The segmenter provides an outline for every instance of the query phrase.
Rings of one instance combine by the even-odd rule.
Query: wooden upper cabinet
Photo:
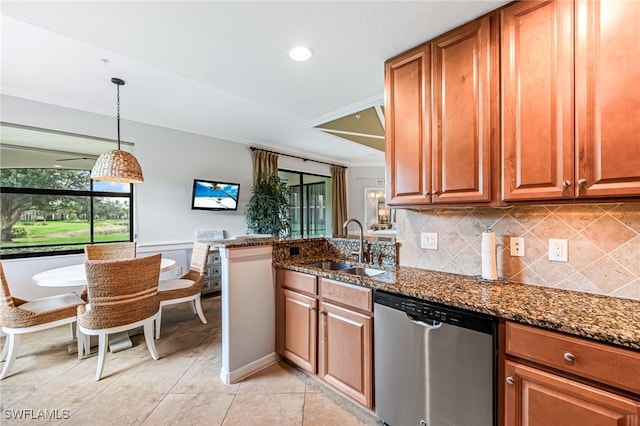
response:
[[[576,69],[575,79],[576,91],[576,143],[578,167],[577,178],[585,183],[578,186],[577,198],[612,196],[640,196],[640,24],[640,1],[610,1],[576,0],[576,49],[575,53]]]
[[[496,113],[492,108],[492,67],[497,58],[492,58],[491,31],[490,18],[486,16],[450,32],[432,41],[432,88],[433,98],[432,113],[433,199],[433,203],[487,202],[491,200],[491,133],[492,118]]]
[[[430,120],[429,102],[430,92],[430,51],[428,45],[417,48],[390,60],[385,63],[386,131],[386,145],[387,201],[388,205],[401,205],[422,204],[430,201],[428,193],[431,185]]]
[[[504,201],[574,198],[573,115],[573,4],[566,1],[536,1],[515,3],[501,10],[501,82],[502,94],[501,123],[503,178],[502,196]]]

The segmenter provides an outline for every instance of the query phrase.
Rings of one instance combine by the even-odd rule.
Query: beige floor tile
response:
[[[154,426],[171,425],[221,425],[234,398],[233,394],[217,393],[211,393],[207,394],[168,394],[144,422],[143,425]]]
[[[211,358],[198,358],[193,364],[178,381],[171,391],[172,394],[217,394],[222,393],[235,395],[241,384],[226,385],[219,379],[220,369],[220,363]]]
[[[225,419],[222,425],[301,425],[304,402],[304,393],[286,393],[270,394],[259,393],[255,394],[240,394],[236,395]]]
[[[311,426],[316,425],[329,426],[334,425],[338,426],[375,425],[380,424],[374,416],[359,410],[358,408],[348,401],[338,399],[342,397],[335,398],[322,391],[321,393],[307,393],[305,396],[305,401],[303,417],[303,425]]]
[[[140,425],[147,418],[163,399],[166,394],[159,392],[154,392],[152,388],[146,389],[137,388],[122,390],[115,386],[111,386],[96,396],[68,419],[64,425],[90,425],[111,426]]]
[[[137,368],[122,372],[116,379],[113,385],[119,389],[126,390],[134,388],[147,389],[151,389],[155,392],[159,392],[166,393],[170,391],[195,362],[196,358],[175,356],[171,358],[162,358],[158,360],[150,360]]]
[[[283,362],[279,362],[264,369],[240,382],[239,394],[258,393],[305,393],[305,384],[306,374]]]

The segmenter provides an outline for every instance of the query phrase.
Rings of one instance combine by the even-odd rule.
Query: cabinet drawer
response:
[[[294,271],[288,270],[281,270],[280,278],[282,286],[295,290],[301,291],[306,293],[315,295],[317,289],[316,285],[317,279],[315,276]]]
[[[372,293],[371,289],[366,288],[340,282],[323,278],[319,278],[319,294],[323,299],[328,300],[353,307],[364,311],[371,312],[372,310]]]
[[[219,265],[220,263],[220,255],[218,251],[214,251],[216,252],[210,252],[208,256],[208,265]]]
[[[506,322],[506,353],[518,357],[613,386],[640,394],[640,353],[635,352],[555,332],[511,322]]]
[[[205,269],[205,277],[207,278],[212,277],[219,276],[221,272],[220,270],[220,266],[211,266]]]

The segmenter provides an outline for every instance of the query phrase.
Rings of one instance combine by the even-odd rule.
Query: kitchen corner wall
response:
[[[515,282],[559,288],[640,300],[640,204],[596,204],[590,205],[536,206],[501,208],[476,208],[442,209],[423,211],[397,210],[398,231],[397,239],[400,244],[400,265],[474,276],[481,274],[481,233],[488,228],[496,232],[498,273],[499,277]],[[568,262],[548,261],[547,250],[549,238],[568,239]],[[525,237],[525,257],[513,257],[509,256],[509,240],[510,236]],[[420,232],[438,232],[438,250],[420,249]]]

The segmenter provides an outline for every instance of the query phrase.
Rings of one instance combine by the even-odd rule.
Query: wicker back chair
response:
[[[165,280],[159,282],[160,311],[156,320],[155,338],[159,339],[160,335],[162,307],[165,306],[185,302],[191,302],[192,309],[199,317],[203,325],[208,323],[203,313],[200,300],[202,288],[202,282],[205,274],[210,246],[206,243],[202,242],[194,242],[189,271],[179,279]]]
[[[22,334],[38,331],[59,326],[63,324],[71,323],[76,320],[76,309],[85,303],[79,296],[73,293],[69,293],[27,301],[12,296],[4,272],[3,266],[0,261],[0,322],[2,330],[7,335],[4,347],[0,356],[0,361],[4,360],[5,364],[0,375],[0,380],[6,377],[16,358]]]
[[[85,246],[85,254],[87,260],[115,260],[132,259],[136,257],[136,242],[126,242],[124,243],[92,244]]]
[[[106,355],[109,334],[122,332],[143,326],[146,344],[153,359],[158,359],[153,336],[153,324],[159,310],[158,283],[162,254],[157,254],[152,256],[123,260],[87,260],[85,264],[87,277],[88,305],[78,307],[77,313],[78,335],[78,354],[82,353],[83,347],[87,347],[88,335],[98,335],[98,364],[95,378],[100,381]]]

